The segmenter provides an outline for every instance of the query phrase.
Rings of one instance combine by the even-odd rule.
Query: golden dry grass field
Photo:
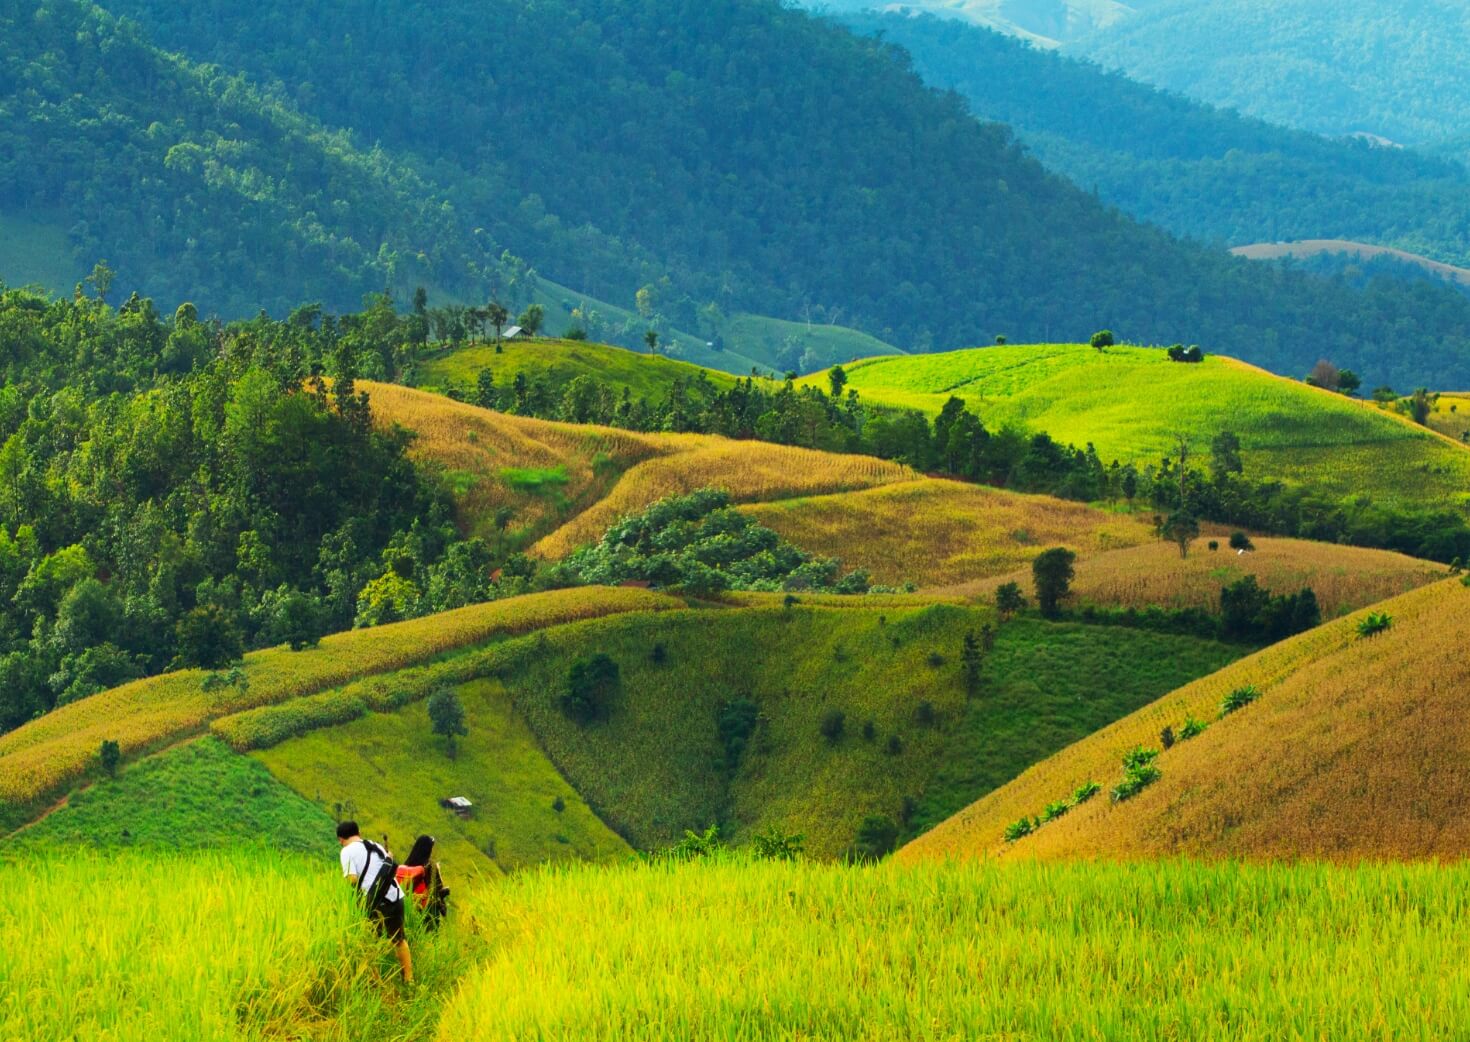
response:
[[[1254,576],[1262,587],[1279,594],[1292,593],[1309,586],[1318,598],[1324,617],[1329,619],[1439,580],[1447,574],[1444,566],[1388,551],[1282,538],[1255,537],[1256,550],[1239,556],[1220,538],[1220,549],[1210,552],[1206,538],[1196,543],[1187,559],[1181,559],[1175,544],[1154,539],[1141,545],[1079,557],[1072,588],[1077,602],[1103,606],[1144,609],[1151,606],[1219,610],[1220,588],[1246,576]],[[1029,568],[1020,568],[1005,575],[943,588],[942,593],[992,599],[998,585],[1012,581],[1029,591],[1032,579]]]
[[[724,488],[739,503],[862,489],[916,477],[902,465],[870,457],[836,454],[754,441],[735,441],[715,436],[687,434],[649,434],[513,416],[471,406],[425,392],[388,384],[364,383],[379,423],[400,425],[418,435],[409,453],[417,462],[433,464],[448,478],[459,502],[464,528],[482,533],[499,507],[514,511],[513,528],[535,543],[531,552],[552,559],[600,538],[610,525],[664,497],[706,487]]]
[[[1262,651],[1160,699],[1034,767],[910,844],[898,856],[908,862],[950,857],[1073,858],[1191,857],[1365,859],[1460,859],[1470,852],[1470,664],[1470,590],[1453,578],[1400,596],[1371,608],[1391,616],[1392,627],[1372,637],[1360,636],[1357,625],[1369,612],[1356,613]],[[1161,778],[1124,803],[1113,804],[1106,793],[1121,779],[1123,754],[1137,746],[1158,750],[1163,727],[1178,729],[1191,717],[1209,725],[1203,733],[1158,755]],[[1104,792],[1012,844],[1002,838],[1009,823],[1037,814],[1091,780]],[[1261,693],[1257,701],[1221,718],[1225,696],[1249,684]]]
[[[671,455],[655,457],[633,467],[623,475],[608,495],[531,548],[536,555],[555,559],[599,538],[618,519],[638,512],[660,499],[706,487],[724,488],[737,503],[761,502],[875,487],[914,479],[914,472],[899,464],[867,456],[845,455],[755,441],[733,441],[711,436],[669,436],[699,439],[700,443]]]
[[[283,647],[249,653],[244,660],[248,688],[229,687],[206,693],[202,688],[204,672],[189,670],[147,678],[74,702],[0,737],[0,813],[3,821],[78,782],[94,768],[102,740],[117,741],[128,759],[203,732],[214,719],[247,709],[310,695],[365,675],[396,670],[501,636],[619,612],[674,607],[681,602],[652,592],[627,589],[581,588],[508,599],[405,622],[329,636],[316,647],[295,653]]]
[[[1155,539],[1151,527],[1136,518],[1106,512],[1083,504],[942,479],[924,479],[842,494],[791,499],[748,506],[745,512],[799,547],[869,570],[876,582],[890,585],[910,581],[925,587],[964,583],[1025,567],[1029,585],[1029,561],[1048,547],[1064,545],[1076,551],[1082,561],[1114,549],[1138,546]]]

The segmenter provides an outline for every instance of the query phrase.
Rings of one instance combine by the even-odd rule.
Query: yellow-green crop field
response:
[[[1020,494],[941,478],[886,484],[870,490],[775,501],[746,507],[744,512],[797,546],[869,571],[877,583],[890,584],[913,582],[921,586],[945,586],[1002,574],[1027,564],[1032,558],[1051,546],[1066,545],[1083,558],[1156,540],[1151,528],[1138,519],[1046,496]]]
[[[962,397],[990,428],[1020,425],[1081,447],[1091,441],[1103,458],[1146,463],[1177,454],[1175,435],[1181,431],[1192,437],[1197,458],[1206,457],[1213,436],[1228,427],[1242,439],[1247,476],[1308,482],[1333,493],[1412,502],[1463,503],[1470,487],[1470,450],[1401,416],[1272,374],[1227,357],[1210,357],[1200,364],[1171,363],[1160,349],[1113,347],[1102,353],[1084,345],[1029,345],[981,348],[938,354],[869,359],[847,367],[849,385],[869,400],[936,412],[951,395]],[[826,377],[818,374],[805,379],[823,385]]]
[[[903,848],[899,860],[918,861],[961,857],[1030,859],[1191,857],[1365,859],[1460,859],[1470,847],[1470,773],[1470,732],[1464,725],[1470,673],[1464,650],[1470,642],[1470,589],[1449,578],[1336,620],[1267,648],[1163,696],[1030,768]],[[1159,750],[1165,726],[1179,734],[1189,718],[1207,725],[1203,733],[1161,751],[1155,763],[1162,776],[1126,802],[1112,803],[1105,793],[1122,778],[1121,757],[1136,747]],[[1004,840],[1008,825],[1066,798],[1087,782],[1100,783],[1104,793],[1014,842]],[[1230,694],[1248,688],[1258,697],[1226,716],[1221,709]],[[1386,617],[1389,625],[1371,636],[1359,630],[1370,614]]]
[[[1000,1040],[1184,1039],[1214,1042],[1297,1040],[1428,1042],[1461,1037],[1470,1017],[1470,871],[1464,867],[1195,864],[837,866],[730,859],[680,865],[574,867],[528,872],[459,897],[449,929],[431,938],[412,934],[420,986],[407,993],[389,976],[390,958],[357,921],[331,859],[321,863],[254,852],[199,856],[75,856],[0,868],[6,902],[0,908],[0,1038],[92,1042],[263,1042],[267,1039],[600,1042],[776,1042],[780,1040]]]
[[[502,342],[498,352],[494,343],[479,343],[438,355],[422,364],[418,383],[427,390],[441,391],[453,387],[473,389],[482,370],[489,369],[502,389],[509,385],[517,374],[524,374],[530,382],[540,378],[559,388],[579,376],[594,376],[599,382],[627,388],[633,398],[661,399],[678,379],[689,381],[705,378],[720,391],[734,385],[737,378],[727,373],[656,355],[634,352],[617,346],[550,338]]]
[[[1156,540],[1137,546],[1091,554],[1080,553],[1071,589],[1077,603],[1143,609],[1153,606],[1219,610],[1221,588],[1247,576],[1254,576],[1262,587],[1279,595],[1309,587],[1315,592],[1325,618],[1330,619],[1442,579],[1447,574],[1444,566],[1388,551],[1292,539],[1255,537],[1255,551],[1241,555],[1229,549],[1224,538],[1214,538],[1220,548],[1212,552],[1205,537],[1196,542],[1188,558],[1182,560],[1174,543]],[[1029,567],[991,578],[944,588],[946,593],[992,599],[999,584],[1015,582],[1028,591],[1033,583]]]
[[[316,648],[294,653],[284,647],[250,653],[245,659],[246,688],[228,687],[208,693],[202,689],[203,672],[190,670],[143,679],[64,706],[0,738],[0,812],[30,809],[83,778],[94,767],[102,740],[117,741],[127,759],[203,732],[212,720],[245,710],[310,695],[365,675],[401,669],[464,648],[543,627],[625,611],[677,607],[677,600],[646,591],[589,587],[534,595],[474,606],[421,619],[326,637]]]

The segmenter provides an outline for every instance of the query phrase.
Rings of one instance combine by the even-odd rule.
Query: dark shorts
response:
[[[394,903],[379,905],[370,910],[369,917],[380,935],[396,945],[405,941],[405,902],[401,900]]]

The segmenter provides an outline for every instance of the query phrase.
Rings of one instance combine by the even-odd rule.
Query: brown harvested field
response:
[[[1374,606],[1392,616],[1392,628],[1373,637],[1359,637],[1356,625],[1368,612],[1356,613],[1263,651],[1187,686],[1047,759],[905,847],[898,856],[905,861],[959,857],[1142,859],[1179,856],[1260,859],[1460,859],[1470,853],[1470,604],[1470,590],[1452,578]],[[1180,728],[1190,715],[1210,725],[1204,733],[1161,753],[1156,762],[1163,776],[1130,800],[1114,805],[1106,793],[1121,777],[1120,757],[1136,745],[1158,750],[1162,727]],[[1012,844],[1002,838],[1008,824],[1065,798],[1088,780],[1105,786],[1098,796]],[[1247,684],[1260,689],[1260,700],[1220,720],[1218,710],[1225,695]]]
[[[1084,560],[1100,552],[1142,544],[1155,538],[1150,527],[1135,518],[1108,513],[1080,503],[939,479],[922,479],[856,492],[764,503],[746,508],[746,513],[803,549],[840,559],[848,566],[866,568],[877,582],[892,585],[910,581],[924,587],[951,586],[1006,573],[1023,566],[1043,550],[1056,545],[1070,546]]]
[[[438,395],[399,386],[364,382],[378,423],[399,425],[417,434],[409,453],[415,461],[437,467],[454,487],[464,529],[484,533],[498,508],[509,507],[514,515],[510,528],[540,557],[558,557],[597,539],[620,517],[637,512],[660,498],[708,486],[727,489],[736,501],[748,502],[859,489],[915,478],[914,473],[902,465],[873,458],[695,434],[652,434],[513,416],[460,403]]]
[[[1220,550],[1211,552],[1204,537],[1194,546],[1188,559],[1181,559],[1175,544],[1153,539],[1146,544],[1079,558],[1072,587],[1078,602],[1119,608],[1195,607],[1218,611],[1220,588],[1250,574],[1272,593],[1292,593],[1309,586],[1315,593],[1327,620],[1444,578],[1445,566],[1386,551],[1282,538],[1254,537],[1255,551],[1238,556],[1220,536],[1210,536],[1220,542]],[[1032,579],[1028,568],[990,579],[947,588],[943,592],[991,599],[997,586],[1013,580],[1028,590]]]
[[[734,441],[712,436],[698,436],[700,442],[671,454],[647,460],[627,470],[607,496],[535,545],[531,553],[547,558],[561,557],[582,545],[596,541],[617,519],[637,512],[661,498],[706,487],[725,488],[736,502],[751,503],[870,488],[914,479],[914,472],[899,464],[871,457],[837,454],[754,441]]]

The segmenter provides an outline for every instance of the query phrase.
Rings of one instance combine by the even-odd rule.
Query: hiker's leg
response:
[[[410,949],[406,940],[399,940],[395,946],[396,954],[401,968],[404,981],[408,983],[413,983],[413,969]]]

